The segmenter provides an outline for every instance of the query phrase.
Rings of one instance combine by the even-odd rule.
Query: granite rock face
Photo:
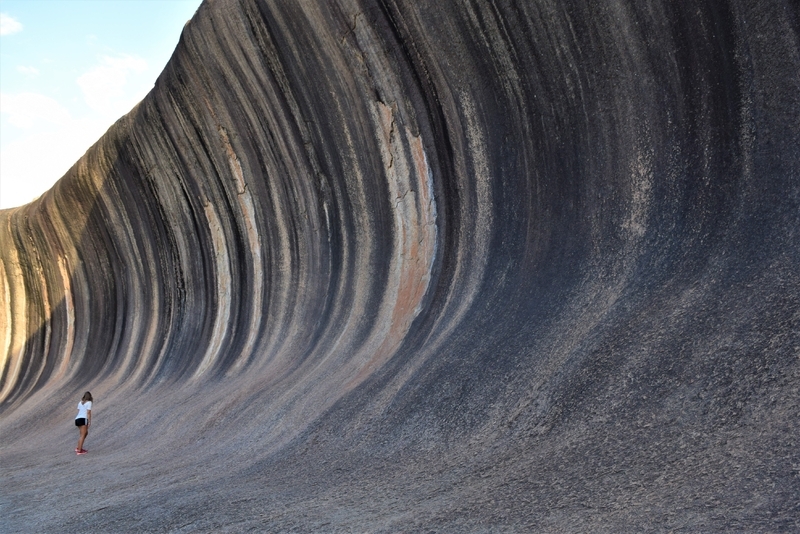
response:
[[[0,212],[0,517],[9,531],[221,530],[380,531],[776,531],[800,529],[800,7],[791,0],[708,2],[673,1],[326,1],[206,0],[186,27],[172,59],[149,95],[111,129],[52,189],[31,205]],[[96,398],[88,456],[74,457],[74,406],[86,389]]]

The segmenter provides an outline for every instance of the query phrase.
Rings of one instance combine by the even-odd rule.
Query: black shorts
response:
[[[86,419],[84,418],[78,418],[76,419],[75,420],[75,425],[79,427],[81,426],[85,426],[86,424]]]

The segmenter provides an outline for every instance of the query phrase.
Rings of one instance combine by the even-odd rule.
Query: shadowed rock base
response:
[[[174,55],[150,94],[112,128],[48,193],[30,205],[0,212],[0,524],[4,532],[228,531],[463,532],[800,531],[800,14],[794,1],[356,1],[207,0],[185,29]],[[74,406],[86,389],[96,398],[86,456],[75,456]]]

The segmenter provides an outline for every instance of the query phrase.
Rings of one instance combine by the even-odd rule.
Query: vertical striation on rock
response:
[[[180,530],[250,529],[322,531],[595,531],[599,530],[786,531],[800,528],[800,182],[800,11],[791,0],[669,1],[330,1],[206,0],[186,27],[174,55],[148,96],[116,124],[38,202],[0,212],[0,459],[4,481],[0,510],[10,530]],[[88,388],[98,400],[91,461],[80,468],[106,504],[68,497],[73,482],[59,454],[69,450],[66,408]],[[43,487],[59,494],[37,505]],[[158,502],[155,514],[136,514]]]

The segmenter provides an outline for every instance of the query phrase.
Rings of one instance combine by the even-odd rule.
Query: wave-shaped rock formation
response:
[[[1,519],[5,531],[420,531],[780,531],[800,528],[800,14],[793,0],[706,2],[663,0],[563,1],[207,0],[185,28],[178,47],[150,94],[114,127],[48,192],[32,204],[0,213]],[[75,457],[74,407],[85,389],[96,397],[87,456]]]

